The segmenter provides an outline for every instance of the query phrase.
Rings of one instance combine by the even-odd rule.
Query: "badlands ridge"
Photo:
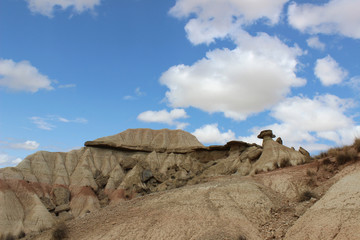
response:
[[[338,166],[332,158],[326,166],[320,160],[314,161],[305,149],[294,150],[283,145],[280,137],[275,141],[271,130],[262,131],[258,137],[263,139],[262,146],[233,140],[222,146],[205,147],[191,134],[181,130],[130,129],[118,134],[86,142],[83,148],[65,153],[41,151],[27,157],[16,167],[0,169],[0,239],[9,236],[17,236],[29,239],[51,239],[52,228],[59,222],[64,221],[68,229],[68,239],[340,239],[360,239],[360,168],[357,162]],[[304,192],[312,193],[308,199],[299,200]]]

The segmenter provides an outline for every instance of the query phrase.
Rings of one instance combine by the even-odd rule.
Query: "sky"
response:
[[[331,147],[351,144],[355,138],[360,137],[360,60],[360,0],[320,0],[316,1],[260,0],[0,0],[0,167],[14,166],[28,155],[40,150],[56,152],[63,152],[82,147],[85,141],[116,134],[130,128],[182,129],[193,134],[205,145],[224,144],[232,139],[261,144],[257,136],[261,130],[272,129],[275,135],[281,137],[286,146],[303,147],[314,155]]]

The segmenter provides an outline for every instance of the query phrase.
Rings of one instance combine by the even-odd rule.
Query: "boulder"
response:
[[[56,213],[64,212],[65,211],[69,211],[70,209],[70,205],[68,204],[62,204],[64,205],[57,206],[54,211]]]
[[[306,150],[304,148],[300,147],[299,150],[299,152],[308,158],[310,158],[310,153]]]

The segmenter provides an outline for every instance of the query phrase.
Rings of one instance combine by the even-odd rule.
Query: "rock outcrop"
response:
[[[243,179],[237,177],[233,179],[226,179],[194,186],[187,186],[169,191],[157,193],[128,202],[123,202],[115,206],[110,206],[101,211],[95,212],[71,222],[70,233],[72,239],[86,239],[90,240],[101,239],[122,239],[126,240],[141,239],[202,239],[206,240],[233,239],[245,239],[260,240],[265,239],[259,230],[259,226],[264,225],[272,218],[273,212],[281,208],[282,203],[276,192],[270,190],[259,184],[251,178]],[[50,239],[49,235],[45,234],[37,239]],[[91,228],[91,234],[85,231]],[[99,225],[98,222],[107,223]]]
[[[257,137],[263,139],[263,151],[260,157],[253,166],[252,173],[265,172],[276,169],[277,168],[302,164],[310,160],[310,154],[304,149],[300,147],[300,151],[295,151],[294,149],[286,147],[287,146],[282,145],[282,140],[275,141],[271,138],[275,137],[271,130],[263,130]]]
[[[286,235],[286,239],[290,240],[295,239],[323,240],[328,239],[360,239],[360,184],[360,174],[359,165],[352,171],[339,179],[340,180],[333,185],[320,200],[313,205],[289,230]],[[349,169],[345,169],[342,171],[346,171]],[[342,175],[341,171],[338,175]]]
[[[125,131],[115,135],[110,136],[97,139],[93,141],[87,141],[84,146],[92,147],[96,147],[113,148],[121,150],[130,150],[148,152],[156,151],[157,152],[168,152],[185,153],[199,148],[201,149],[205,147],[196,139],[196,137],[184,131],[180,130],[167,130],[137,129],[129,129]]]
[[[232,141],[223,146],[215,146],[205,147],[192,135],[181,130],[170,130],[130,129],[118,134],[86,142],[83,148],[65,153],[57,152],[53,153],[41,151],[27,157],[15,168],[5,168],[0,170],[0,231],[0,237],[10,234],[17,235],[23,231],[26,233],[45,229],[53,226],[57,219],[67,219],[76,218],[97,210],[105,206],[146,194],[204,182],[209,178],[224,175],[237,174],[243,176],[260,171],[267,171],[278,167],[282,167],[285,160],[292,165],[304,163],[308,157],[276,142],[271,139],[272,134],[268,131],[260,134],[264,139],[263,147],[239,141]]]

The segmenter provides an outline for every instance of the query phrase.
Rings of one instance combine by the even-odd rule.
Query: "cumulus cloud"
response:
[[[350,80],[346,82],[346,85],[350,86],[353,90],[358,91],[360,90],[360,76],[357,76],[350,78]]]
[[[309,38],[308,37],[307,42],[308,46],[315,49],[324,50],[325,48],[325,44],[319,40],[320,39],[316,36],[314,36]]]
[[[76,123],[85,124],[89,121],[87,119],[83,118],[68,119],[63,117],[54,115],[49,115],[51,116],[44,117],[40,117],[36,116],[30,117],[31,122],[37,126],[37,128],[44,130],[52,130],[56,127],[54,124],[55,122],[68,123]]]
[[[334,34],[339,34],[353,38],[360,38],[360,13],[359,15],[360,3],[358,0],[330,0],[329,2],[321,5],[309,4],[300,4],[292,3],[288,9],[288,18],[290,25],[303,32],[313,33]]]
[[[39,149],[37,148],[41,145],[35,141],[27,140],[29,141],[27,141],[20,143],[13,143],[9,144],[9,147],[12,148],[17,149],[30,150],[34,150]]]
[[[26,91],[34,93],[41,89],[52,90],[51,81],[47,76],[43,75],[33,66],[27,61],[21,61],[17,63],[10,59],[0,59],[0,85],[14,91]]]
[[[271,111],[271,115],[280,123],[277,123],[252,129],[253,135],[248,137],[254,138],[262,129],[272,129],[275,134],[283,138],[286,145],[298,147],[301,145],[311,151],[320,150],[324,150],[330,146],[322,144],[318,141],[325,140],[331,141],[339,145],[347,145],[352,143],[356,137],[360,136],[360,127],[355,124],[352,118],[347,116],[347,111],[355,106],[353,101],[349,99],[342,99],[334,95],[323,95],[317,96],[312,99],[300,96],[289,98],[275,106]]]
[[[12,166],[16,165],[22,161],[22,159],[21,158],[17,158],[9,155],[8,154],[0,153],[0,166],[4,166],[4,167],[8,166]]]
[[[341,83],[347,76],[348,75],[347,71],[340,67],[338,63],[329,55],[324,58],[320,59],[319,58],[316,62],[314,72],[317,78],[319,78],[322,84],[326,86],[328,86]]]
[[[211,124],[205,125],[195,130],[192,134],[197,137],[198,140],[204,144],[211,144],[209,143],[216,144],[225,144],[225,143],[236,139],[235,134],[233,131],[229,130],[226,132],[220,132],[219,127],[218,129],[218,124],[214,123],[216,124]]]
[[[170,89],[166,93],[166,99],[172,107],[187,107],[192,106],[203,110],[210,113],[219,112],[223,112],[225,116],[237,120],[244,120],[251,114],[257,113],[274,105],[290,92],[290,88],[304,85],[306,81],[296,76],[297,57],[302,52],[296,47],[289,47],[281,42],[278,38],[263,33],[255,37],[246,35],[240,40],[243,47],[239,47],[232,50],[226,49],[218,49],[208,52],[205,57],[190,66],[184,65],[173,66],[164,73],[162,75],[160,79],[161,84],[165,85]]]
[[[263,20],[265,23],[274,24],[278,22],[284,4],[289,0],[274,0],[270,1],[266,0],[240,1],[236,0],[177,0],[175,6],[170,10],[170,14],[178,18],[187,18],[194,15],[188,22],[185,27],[188,38],[193,44],[199,44],[204,43],[208,44],[213,42],[217,38],[222,38],[230,36],[239,30],[243,26],[251,24],[259,20]]]
[[[184,109],[174,109],[169,112],[166,109],[159,111],[146,111],[138,115],[137,119],[144,122],[162,123],[167,124],[172,126],[176,126],[176,128],[181,129],[185,128],[188,124],[189,123],[180,122],[176,120],[180,119],[184,119],[189,117]]]
[[[97,5],[100,5],[101,1],[102,0],[25,0],[28,2],[28,6],[30,10],[34,13],[38,13],[44,15],[48,17],[53,17],[53,15],[54,9],[59,8],[62,10],[64,10],[68,8],[72,8],[75,12],[79,14],[85,11],[93,10]]]

